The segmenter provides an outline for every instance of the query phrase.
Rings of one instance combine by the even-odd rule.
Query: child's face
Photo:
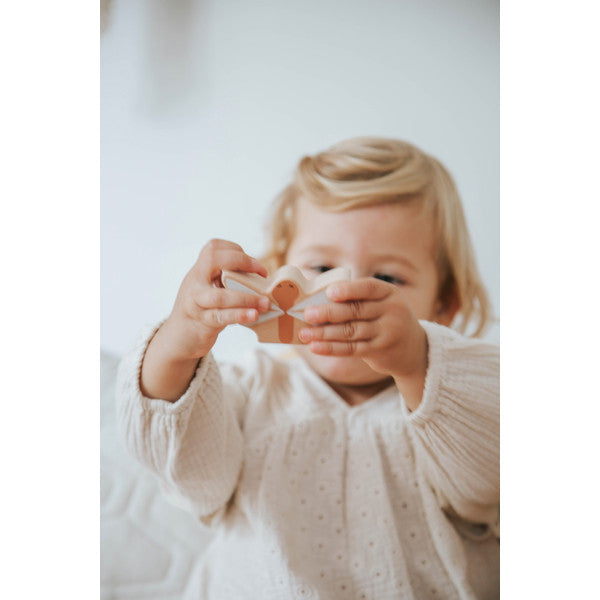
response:
[[[396,203],[355,209],[338,213],[324,212],[306,200],[300,199],[297,208],[296,232],[287,252],[286,263],[301,268],[306,277],[313,277],[329,268],[348,267],[354,279],[365,277],[378,277],[396,285],[417,318],[449,324],[442,315],[438,298],[438,277],[434,256],[434,237],[431,218],[417,206]],[[359,358],[347,357],[317,356],[300,345],[299,350],[311,367],[327,381],[343,385],[365,385],[384,381],[387,377],[374,371]]]

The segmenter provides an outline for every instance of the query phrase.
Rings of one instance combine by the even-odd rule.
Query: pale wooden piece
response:
[[[327,287],[334,282],[350,280],[350,271],[345,268],[332,269],[312,279],[306,279],[300,270],[296,266],[286,265],[281,267],[270,277],[264,278],[257,274],[236,272],[224,270],[221,279],[223,285],[227,288],[263,295],[271,300],[270,310],[266,313],[261,314],[255,323],[244,325],[254,330],[260,342],[297,344],[301,343],[297,336],[298,331],[305,323],[303,313],[307,307],[328,302],[325,292]]]

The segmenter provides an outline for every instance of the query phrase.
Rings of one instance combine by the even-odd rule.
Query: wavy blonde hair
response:
[[[267,250],[262,262],[271,272],[285,263],[287,250],[294,236],[296,202],[301,196],[323,210],[334,212],[393,202],[419,203],[432,214],[437,239],[436,260],[440,285],[438,295],[442,301],[456,300],[459,307],[452,325],[463,334],[471,323],[475,326],[471,336],[480,336],[492,320],[490,301],[478,271],[470,238],[457,188],[450,174],[439,161],[407,142],[385,138],[363,137],[343,141],[323,152],[302,158],[296,168],[292,181],[274,200],[267,224]]]

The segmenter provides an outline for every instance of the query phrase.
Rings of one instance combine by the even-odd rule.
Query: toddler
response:
[[[270,221],[268,252],[260,263],[231,241],[213,240],[206,245],[182,283],[171,313],[161,325],[145,332],[120,365],[117,414],[128,451],[159,476],[165,492],[216,532],[186,597],[206,599],[260,599],[382,600],[398,598],[483,599],[499,597],[499,464],[498,347],[464,335],[469,325],[478,336],[490,320],[490,305],[478,274],[460,201],[452,178],[439,162],[408,143],[390,139],[357,138],[301,160],[288,187],[276,199]],[[328,303],[306,309],[293,358],[277,359],[259,348],[245,365],[217,364],[210,351],[224,326],[253,323],[269,308],[268,298],[223,288],[220,278],[223,269],[266,275],[283,264],[296,265],[309,278],[337,266],[350,268],[352,281],[334,283],[327,288]]]

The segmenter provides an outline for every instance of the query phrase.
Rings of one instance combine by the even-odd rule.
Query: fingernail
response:
[[[270,304],[270,300],[266,297],[262,296],[264,297],[260,297],[259,302],[259,307],[263,310],[265,310],[269,308]]]
[[[312,337],[312,333],[310,329],[304,328],[305,329],[301,329],[298,333],[298,336],[300,340],[306,342],[310,341],[311,337]]]
[[[304,315],[307,320],[316,320],[318,317],[318,311],[315,307],[310,307],[305,310],[305,314]]]
[[[246,316],[249,321],[252,321],[256,319],[258,315],[256,310],[254,309],[250,309],[246,311]]]
[[[334,299],[340,296],[340,292],[341,292],[340,288],[336,286],[332,286],[328,288],[327,292],[327,296],[332,299]]]
[[[316,353],[319,353],[326,352],[326,344],[322,342],[317,341],[313,341],[310,345],[310,350]]]

